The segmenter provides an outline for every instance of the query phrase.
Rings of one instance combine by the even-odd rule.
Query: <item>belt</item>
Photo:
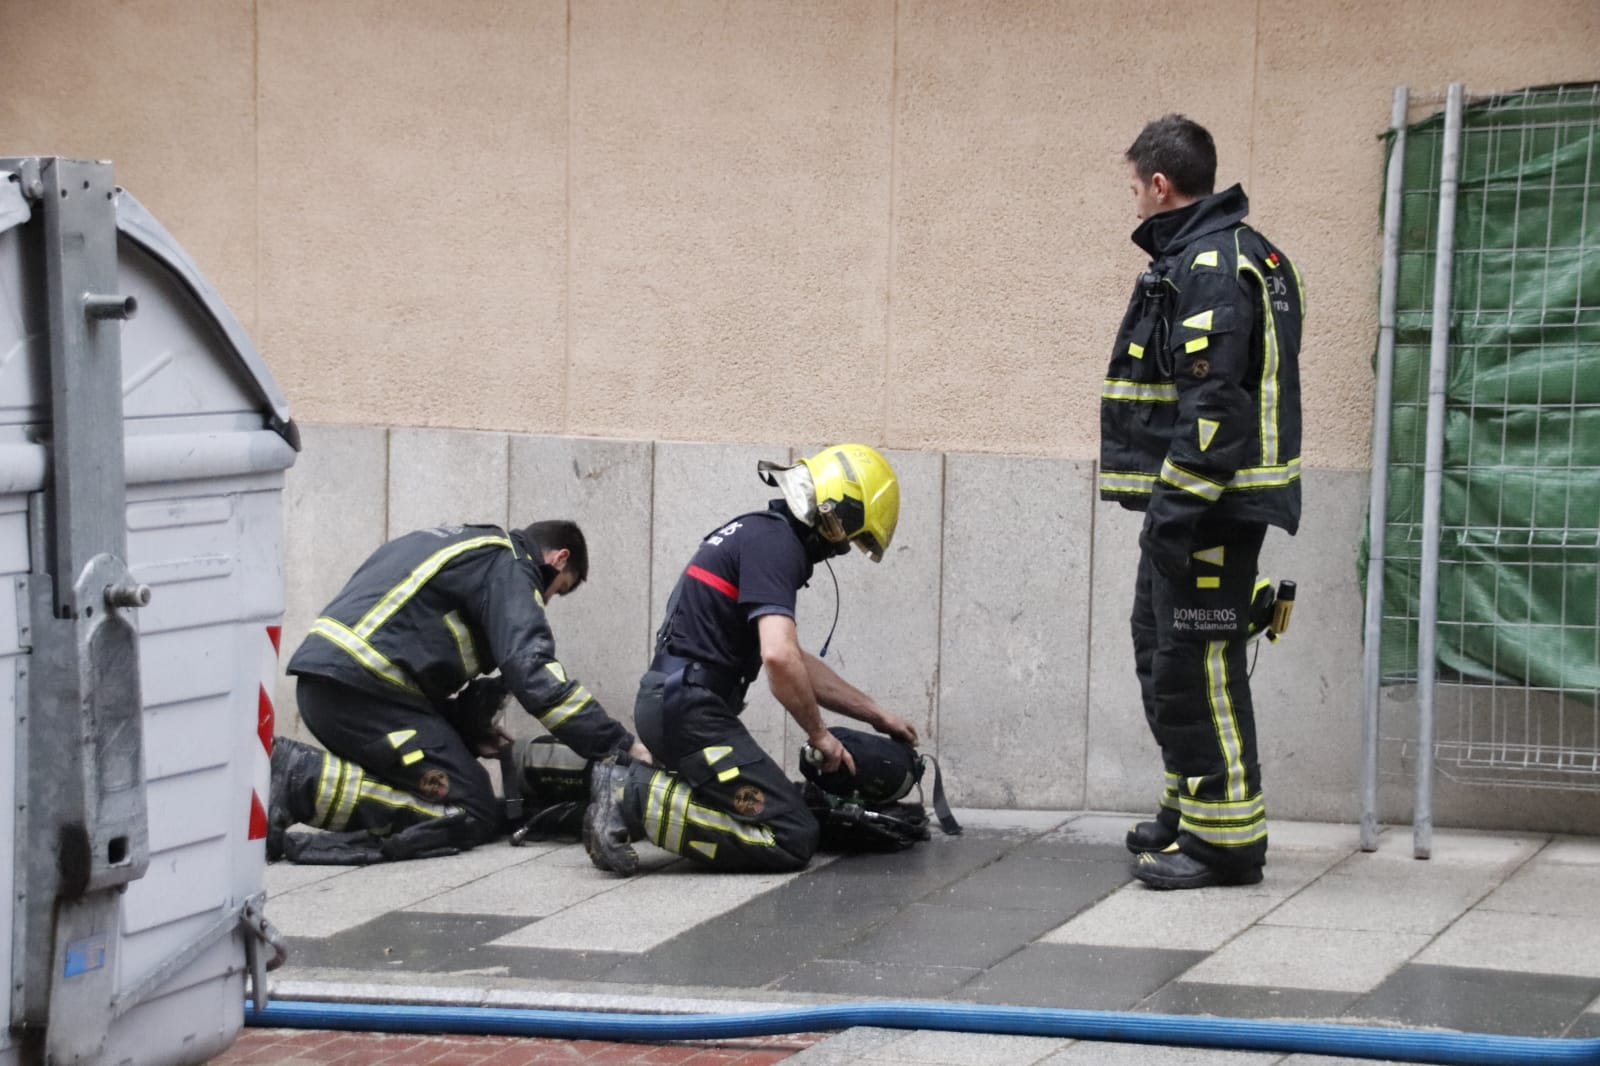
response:
[[[737,710],[742,706],[748,683],[740,674],[724,668],[663,653],[657,655],[650,665],[650,671],[666,675],[668,679],[666,687],[672,687],[675,675],[681,675],[681,683],[703,688],[717,695]]]

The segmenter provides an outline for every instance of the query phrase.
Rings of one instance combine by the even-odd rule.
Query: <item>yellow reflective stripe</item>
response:
[[[332,807],[339,778],[338,769],[339,760],[330,753],[324,753],[322,759],[314,804],[314,808],[310,824],[319,827],[323,827]]]
[[[1296,458],[1285,464],[1269,467],[1240,468],[1228,484],[1222,487],[1224,491],[1244,490],[1285,486],[1300,479],[1301,460]],[[1102,471],[1098,476],[1099,490],[1106,493],[1147,494],[1153,490],[1158,475],[1120,471]]]
[[[1204,549],[1192,553],[1192,558],[1205,563],[1219,567],[1224,566],[1225,556],[1225,546],[1218,546],[1213,548]]]
[[[558,662],[553,660],[545,664],[545,669],[553,675],[557,680],[563,684],[567,682],[568,678],[563,666]]]
[[[1109,378],[1104,381],[1102,399],[1121,401],[1170,402],[1175,404],[1178,399],[1178,391],[1175,383],[1151,384]]]
[[[1182,320],[1181,326],[1202,331],[1210,331],[1213,326],[1213,319],[1214,309],[1201,312]]]
[[[1188,471],[1174,464],[1168,459],[1163,462],[1159,480],[1214,503],[1221,495],[1225,486]]]
[[[693,825],[722,832],[733,836],[742,842],[762,846],[771,846],[776,842],[773,832],[764,825],[754,825],[741,822],[722,812],[696,804],[686,804],[687,820]]]
[[[662,831],[662,811],[665,797],[670,787],[672,779],[671,775],[663,771],[657,771],[651,778],[646,802],[644,822],[648,838],[659,846],[662,842],[664,835]]]
[[[1180,817],[1180,828],[1210,844],[1223,847],[1241,847],[1258,841],[1267,837],[1267,826],[1264,816],[1259,821],[1255,821],[1247,825],[1234,827],[1221,827],[1194,821],[1185,817]]]
[[[1301,460],[1297,457],[1281,465],[1246,468],[1237,471],[1227,488],[1233,489],[1247,489],[1288,485],[1300,478]]]
[[[676,854],[681,854],[683,837],[685,830],[690,797],[690,789],[681,782],[674,782],[667,801],[667,826],[663,847]]]
[[[1199,418],[1197,422],[1197,432],[1198,444],[1200,451],[1205,452],[1208,448],[1220,426],[1219,422],[1211,419]]]
[[[1147,494],[1151,492],[1157,479],[1155,475],[1124,472],[1103,472],[1098,477],[1099,491],[1114,493],[1134,493]]]
[[[431,818],[443,818],[461,813],[462,808],[451,805],[443,805],[430,803],[410,793],[395,789],[376,781],[366,781],[360,786],[358,798],[398,810],[406,810]],[[352,808],[356,797],[353,790],[352,797]]]
[[[1191,353],[1202,350],[1208,347],[1209,342],[1209,338],[1205,337],[1200,337],[1188,341],[1185,345],[1185,353]]]
[[[1300,311],[1303,319],[1306,309],[1306,296],[1304,284],[1298,266],[1291,262],[1291,267],[1296,280],[1297,289],[1300,297]]]
[[[1196,794],[1203,783],[1205,779],[1204,775],[1198,776],[1190,776],[1185,779],[1185,784],[1188,796],[1192,796]]]
[[[740,769],[736,766],[721,772],[717,776],[717,781],[723,783],[740,777]]]
[[[1180,802],[1181,813],[1198,822],[1220,825],[1235,824],[1251,821],[1265,814],[1264,796],[1258,792],[1252,797],[1241,800],[1210,801],[1191,797],[1181,797]]]
[[[425,756],[424,752],[420,750],[414,750],[403,755],[400,762],[405,766],[410,766],[423,759]]]
[[[417,731],[414,729],[405,729],[392,732],[387,734],[387,738],[393,748],[398,749],[411,739],[416,736]]]
[[[425,583],[454,558],[469,551],[488,546],[511,547],[511,541],[503,536],[482,536],[468,539],[448,546],[428,557],[403,580],[382,597],[354,627],[354,633],[363,638],[368,637],[379,628],[415,594]]]
[[[1200,266],[1214,267],[1218,266],[1218,253],[1214,248],[1200,253],[1195,257],[1191,264],[1191,269]]]
[[[584,686],[578,685],[561,704],[537,716],[538,721],[548,729],[554,730],[592,700],[592,696]]]
[[[443,619],[457,646],[464,672],[469,679],[479,674],[479,663],[472,635],[457,611],[445,613]]]
[[[1200,589],[1215,589],[1220,588],[1221,582],[1220,576],[1204,576],[1196,578],[1196,587]]]
[[[339,760],[339,780],[324,828],[335,831],[345,829],[354,810],[365,776],[363,770],[357,765],[344,760]]]
[[[703,756],[708,765],[713,765],[722,759],[732,754],[733,750],[732,746],[714,746],[703,749]]]
[[[1128,353],[1136,359],[1142,359],[1145,351],[1144,346],[1130,342],[1128,349]]]
[[[1228,670],[1226,660],[1227,641],[1207,641],[1205,667],[1208,703],[1225,766],[1225,799],[1240,800],[1245,799],[1245,776],[1242,760],[1242,747],[1236,718],[1228,691]]]
[[[717,852],[717,844],[698,840],[690,842],[689,847],[703,855],[709,860],[714,860]]]
[[[318,619],[310,628],[309,633],[322,637],[338,646],[353,657],[371,672],[413,694],[422,695],[421,690],[397,667],[371,645],[334,619],[324,617]]]
[[[537,605],[543,610],[546,606],[546,602],[540,590],[534,588],[533,593],[533,597]]]
[[[1278,376],[1280,357],[1273,310],[1264,275],[1241,254],[1238,261],[1238,270],[1254,274],[1260,287],[1265,325],[1265,340],[1260,395],[1260,434],[1263,464],[1269,466],[1277,464],[1279,457],[1279,387]],[[1236,229],[1235,236],[1237,251],[1238,233]]]

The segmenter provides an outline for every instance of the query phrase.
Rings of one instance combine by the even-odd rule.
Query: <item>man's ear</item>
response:
[[[1151,176],[1150,184],[1158,203],[1163,203],[1170,199],[1172,192],[1172,187],[1171,183],[1164,173],[1158,172]]]
[[[558,571],[563,570],[570,556],[569,549],[562,548],[544,551],[544,562]]]

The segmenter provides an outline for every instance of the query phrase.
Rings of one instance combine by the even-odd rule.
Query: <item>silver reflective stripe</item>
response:
[[[1264,797],[1259,792],[1254,798],[1238,801],[1205,801],[1186,796],[1179,796],[1179,809],[1184,817],[1200,823],[1237,823],[1255,820],[1265,815]]]
[[[696,804],[689,804],[685,815],[689,823],[731,835],[742,842],[763,846],[772,846],[775,841],[774,833],[766,826],[743,823],[722,812]]]
[[[310,633],[324,638],[340,647],[373,673],[411,693],[421,695],[421,690],[397,667],[373,647],[339,622],[330,618],[323,617],[318,619],[310,628]]]
[[[1214,502],[1221,496],[1225,486],[1194,474],[1175,465],[1169,460],[1164,460],[1161,471],[1160,480],[1209,501]]]
[[[1242,760],[1242,744],[1237,722],[1228,689],[1229,683],[1226,655],[1228,641],[1211,641],[1206,646],[1205,670],[1208,700],[1219,745],[1225,764],[1224,794],[1228,800],[1241,800],[1245,798],[1245,772]]]
[[[1180,818],[1180,827],[1207,843],[1223,847],[1237,847],[1247,845],[1267,837],[1267,825],[1264,818],[1258,822],[1243,826],[1227,827],[1219,827],[1193,821],[1187,818]]]
[[[1174,383],[1148,384],[1118,379],[1105,379],[1101,398],[1118,401],[1137,401],[1175,403],[1179,400],[1177,387]]]
[[[459,612],[452,611],[445,614],[443,619],[457,646],[465,675],[469,678],[475,677],[479,672],[479,662],[476,652],[475,643],[468,628],[461,618]]]

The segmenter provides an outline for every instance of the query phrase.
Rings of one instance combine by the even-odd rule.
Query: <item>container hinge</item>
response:
[[[247,961],[252,974],[253,995],[260,1007],[266,1003],[265,972],[280,967],[287,957],[287,949],[283,937],[264,915],[265,892],[249,896],[240,907],[227,909],[203,932],[148,972],[134,985],[116,996],[111,1003],[112,1018],[120,1017],[146,999],[190,965],[209,948],[239,930],[243,932]],[[273,948],[272,959],[262,962],[261,942]]]

